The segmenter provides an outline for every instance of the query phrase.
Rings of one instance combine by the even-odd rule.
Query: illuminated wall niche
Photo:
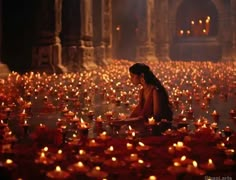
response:
[[[180,38],[201,37],[209,37],[216,36],[218,32],[218,16],[217,11],[215,6],[212,2],[211,0],[184,0],[180,6],[177,12],[176,19],[176,36]]]

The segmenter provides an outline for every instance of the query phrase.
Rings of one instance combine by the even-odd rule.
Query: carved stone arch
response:
[[[182,3],[184,3],[185,0],[175,0],[171,6],[170,4],[170,12],[169,16],[170,22],[173,22],[174,21],[174,23],[171,24],[174,25],[175,25],[175,19],[177,13],[179,8],[181,7]],[[216,9],[218,16],[219,16],[218,19],[222,19],[222,13],[226,13],[227,9],[226,10],[225,3],[223,1],[219,0],[208,0],[211,1],[213,3]],[[219,26],[221,25],[222,21],[219,21]],[[175,27],[172,27],[172,29],[175,29]],[[219,33],[217,34],[221,33],[219,28]],[[170,33],[173,34],[173,33],[174,32]]]
[[[212,38],[212,40],[211,40],[215,45],[214,50],[215,48],[214,52],[218,52],[217,56],[213,59],[229,59],[231,55],[230,54],[232,43],[232,37],[233,31],[231,27],[232,26],[230,14],[230,1],[214,0],[210,0],[206,2],[209,2],[211,7],[215,9],[211,12],[213,12],[215,20],[216,21],[212,21],[215,23],[214,29],[214,33],[211,34]],[[176,32],[177,24],[178,23],[176,18],[181,7],[182,7],[183,3],[188,2],[185,0],[170,0],[169,7],[169,42],[175,45],[175,42],[176,38],[178,39]],[[191,48],[192,53],[198,54],[192,49]],[[224,30],[225,27],[229,27],[227,31]],[[196,51],[200,51],[200,47],[199,49]],[[210,39],[206,40],[209,42]],[[212,49],[212,53],[213,55],[213,51]],[[188,53],[185,54],[189,54],[189,51]],[[202,44],[205,45],[207,44]]]

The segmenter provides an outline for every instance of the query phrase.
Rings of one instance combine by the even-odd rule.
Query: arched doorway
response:
[[[118,59],[127,59],[134,60],[136,56],[136,41],[137,19],[137,15],[136,17],[137,9],[137,0],[113,0],[112,3],[112,23],[113,21],[112,30],[112,35],[113,33],[112,40],[113,54],[113,58]]]
[[[218,15],[217,10],[214,3],[210,0],[197,0],[199,1],[191,0],[183,0],[177,10],[176,15],[176,20],[175,18],[176,25],[172,43],[170,50],[170,55],[171,59],[179,60],[218,60],[222,57],[221,50],[222,48],[217,38],[219,31],[218,26],[219,28],[219,19]]]

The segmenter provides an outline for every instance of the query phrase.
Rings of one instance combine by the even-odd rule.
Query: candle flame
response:
[[[208,163],[210,164],[214,164],[213,163],[212,159],[208,159]]]
[[[98,165],[97,167],[96,165],[95,170],[100,171],[101,169]]]
[[[180,166],[180,163],[178,162],[174,162],[174,166]]]
[[[78,162],[77,163],[78,168],[79,167],[83,167],[85,165],[80,161]]]
[[[46,153],[42,152],[41,151],[40,158],[45,158],[45,154]]]
[[[138,163],[143,164],[144,162],[141,158],[140,160],[139,158]]]
[[[13,162],[14,161],[10,159],[6,159],[6,164],[12,164]]]
[[[148,180],[157,180],[156,176],[152,175],[150,176],[149,176]]]
[[[114,150],[113,146],[110,146],[109,149],[109,151],[113,151]]]
[[[61,171],[61,167],[60,166],[56,166],[56,167],[55,171],[60,172]]]
[[[178,141],[176,146],[183,147],[184,144],[182,143],[184,142]]]
[[[86,154],[85,150],[79,150],[79,154],[82,155]]]
[[[141,146],[145,146],[145,144],[141,142],[137,143]]]
[[[117,160],[116,157],[112,157],[112,161],[116,161]]]
[[[43,150],[45,152],[49,151],[48,150],[48,147],[44,147]]]
[[[186,156],[182,156],[181,159],[181,161],[185,161],[186,160]]]
[[[192,163],[194,167],[197,167],[198,165],[196,161],[193,161]]]

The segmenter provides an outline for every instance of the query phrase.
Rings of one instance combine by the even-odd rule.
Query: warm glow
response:
[[[12,164],[14,162],[10,159],[6,159],[6,164]]]
[[[86,154],[85,150],[79,150],[79,154],[82,155]]]
[[[182,156],[181,159],[181,161],[185,161],[186,160],[186,156]]]
[[[60,172],[61,171],[61,167],[60,166],[56,166],[56,167],[55,171]]]
[[[116,31],[120,31],[120,27],[119,24],[116,28]]]
[[[108,149],[109,151],[113,151],[114,150],[113,146],[110,146]]]
[[[183,147],[184,144],[182,143],[184,142],[178,141],[176,146],[181,147]]]
[[[174,166],[179,166],[182,165],[178,162],[174,162]]]
[[[192,163],[194,167],[197,167],[198,165],[196,161],[193,161]]]
[[[80,160],[77,164],[78,167],[84,167],[84,165]]]
[[[112,161],[116,161],[117,160],[116,157],[112,157]]]
[[[152,116],[151,118],[148,118],[148,123],[151,124],[155,124],[155,120]]]
[[[143,164],[145,162],[141,159],[139,159],[138,162],[139,164]]]
[[[213,163],[212,159],[208,159],[208,164],[213,164]]]
[[[95,170],[100,171],[101,169],[98,165],[97,167],[96,165]]]
[[[148,180],[157,180],[156,176],[152,175],[148,177]]]
[[[42,152],[41,151],[40,158],[45,158],[45,154],[46,153]]]
[[[137,143],[141,146],[145,146],[144,143],[141,142]]]
[[[44,147],[43,150],[45,152],[49,151],[48,150],[48,147]]]
[[[60,154],[62,154],[62,150],[60,148],[57,153]]]

